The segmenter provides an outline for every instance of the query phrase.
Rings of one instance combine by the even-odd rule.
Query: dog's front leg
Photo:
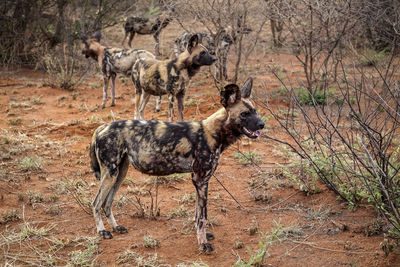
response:
[[[214,250],[213,246],[208,241],[209,239],[213,239],[213,235],[206,232],[207,226],[207,207],[208,187],[208,183],[210,176],[203,177],[197,173],[192,174],[192,181],[196,189],[196,214],[195,221],[197,233],[197,237],[201,252],[210,252]]]
[[[159,37],[160,31],[156,31],[158,32],[155,32],[153,36],[155,40],[155,52],[156,56],[160,56],[161,55],[159,49]]]
[[[169,120],[171,123],[174,119],[174,115],[173,112],[174,114],[173,108],[174,110],[174,98],[175,98],[173,94],[169,94],[168,96],[169,102]]]
[[[161,108],[161,106],[162,96],[156,96],[156,106],[154,111],[157,112],[159,112]]]
[[[182,82],[181,87],[181,91],[177,94],[176,99],[177,97],[178,111],[178,119],[179,121],[183,121],[183,117],[184,105],[185,89],[186,87],[185,82]]]
[[[111,76],[111,106],[115,106],[115,85],[116,73],[112,73]]]
[[[103,89],[103,97],[102,106],[101,104],[100,108],[104,108],[108,97],[108,93],[107,93],[109,81],[110,77],[106,75],[103,75],[104,84]]]
[[[144,116],[144,111],[145,107],[147,104],[149,100],[151,95],[149,94],[145,91],[144,90],[142,95],[141,95],[139,111],[139,119],[143,120],[145,119]]]

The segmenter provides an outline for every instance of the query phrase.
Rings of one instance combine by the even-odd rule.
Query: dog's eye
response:
[[[240,117],[244,117],[243,118],[248,116],[250,113],[251,112],[246,111],[245,112],[241,112],[240,115]]]
[[[207,53],[205,51],[201,51],[200,54],[200,56],[203,56]]]

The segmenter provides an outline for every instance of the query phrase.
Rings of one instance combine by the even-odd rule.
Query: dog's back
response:
[[[171,123],[159,121],[129,120],[127,121],[119,121],[100,126],[95,132],[93,136],[90,151],[91,165],[96,177],[100,177],[99,166],[107,168],[109,175],[114,176],[118,171],[118,167],[123,159],[129,155],[129,160],[136,169],[143,173],[155,175],[166,175],[174,173],[192,172],[191,166],[193,161],[193,153],[196,146],[202,146],[201,144],[206,142],[205,138],[201,139],[201,126],[200,122],[183,122]]]
[[[147,58],[154,59],[155,57],[153,54],[145,50],[133,49],[109,48],[105,48],[103,58],[102,65],[102,69],[103,73],[107,73],[112,72],[117,73],[121,73],[125,75],[130,75],[132,70],[133,66],[138,59],[142,59]]]
[[[132,80],[134,83],[137,90],[143,89],[146,93],[157,96],[168,94],[172,94],[175,95],[180,88],[179,84],[185,80],[189,80],[188,75],[182,75],[180,70],[177,64],[177,59],[162,61],[156,59],[144,58],[135,62],[135,63],[132,69]]]
[[[141,34],[152,34],[157,29],[154,29],[153,24],[156,21],[151,21],[147,18],[146,18],[131,16],[132,17],[128,17],[124,26],[125,32],[133,32]]]
[[[125,32],[126,33],[132,32],[140,34],[152,34],[160,30],[168,25],[171,20],[171,18],[166,16],[161,16],[154,18],[151,19],[133,16],[129,17],[128,17],[124,26]]]

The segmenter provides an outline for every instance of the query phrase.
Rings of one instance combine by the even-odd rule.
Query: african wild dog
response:
[[[107,91],[110,78],[111,78],[111,106],[115,106],[115,80],[117,73],[121,73],[125,75],[130,75],[134,64],[139,58],[155,58],[155,56],[146,50],[128,49],[122,49],[118,48],[106,47],[100,44],[101,34],[100,32],[96,32],[94,36],[89,39],[85,36],[82,36],[82,41],[84,45],[82,52],[88,59],[90,57],[97,61],[102,71],[104,83],[103,92],[103,99],[101,108],[104,108],[108,97]]]
[[[135,33],[144,35],[145,34],[153,34],[155,41],[155,54],[160,57],[159,46],[159,36],[163,28],[165,28],[172,20],[172,16],[171,18],[170,12],[163,12],[160,16],[151,19],[132,16],[127,18],[126,22],[124,26],[125,34],[122,44],[123,45],[129,33],[129,37],[128,44],[130,48],[133,39],[135,35]]]
[[[174,43],[174,50],[175,56],[177,56],[184,51],[189,39],[195,34],[199,36],[200,43],[202,43],[209,51],[211,55],[216,55],[217,60],[215,66],[215,72],[214,76],[216,80],[221,81],[223,77],[226,81],[228,78],[227,73],[227,69],[226,65],[229,52],[231,45],[236,41],[238,34],[249,34],[252,30],[246,26],[242,26],[240,18],[237,23],[237,28],[234,32],[231,27],[227,27],[218,31],[216,34],[201,33],[190,33],[188,32],[184,33],[177,38]]]
[[[208,50],[211,55],[215,55],[216,45],[215,47],[214,37],[211,35],[207,33],[191,33],[187,32],[182,34],[175,40],[174,45],[174,53],[177,58],[182,52],[184,52],[188,44],[191,37],[195,34],[198,36],[199,43],[200,43]]]
[[[101,216],[101,209],[105,212],[107,220],[113,230],[119,233],[126,233],[127,229],[123,226],[117,224],[112,214],[112,203],[115,195],[126,175],[130,162],[136,170],[146,174],[155,175],[168,175],[176,173],[192,172],[192,181],[196,189],[196,211],[195,216],[198,242],[202,251],[209,252],[213,250],[212,245],[207,241],[213,239],[213,235],[206,232],[207,224],[207,209],[208,183],[217,167],[222,153],[244,135],[250,138],[257,138],[260,134],[259,130],[263,128],[265,124],[259,117],[250,99],[252,87],[252,78],[248,78],[241,89],[235,84],[227,85],[221,93],[221,103],[223,107],[206,119],[199,121],[172,122],[135,120],[119,121],[108,123],[97,128],[93,135],[90,148],[91,167],[96,178],[100,180],[100,186],[96,197],[93,203],[93,211],[98,233],[104,238],[112,238],[112,233],[105,229]]]
[[[216,60],[214,56],[210,55],[205,47],[198,42],[198,36],[194,35],[189,41],[185,51],[176,58],[162,61],[147,58],[138,60],[133,67],[132,74],[132,80],[136,88],[135,113],[134,118],[144,119],[144,109],[149,99],[150,95],[154,95],[159,96],[168,94],[169,102],[169,120],[173,122],[173,113],[174,99],[176,96],[178,103],[178,120],[183,121],[183,111],[184,107],[183,103],[186,90],[186,85],[190,80],[199,70],[201,66],[210,65]]]

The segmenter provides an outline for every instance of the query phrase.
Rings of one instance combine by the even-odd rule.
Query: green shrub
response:
[[[312,89],[310,93],[306,88],[302,87],[295,90],[295,94],[298,100],[300,105],[307,105],[312,106],[316,105],[317,106],[326,104],[326,98],[332,93],[330,92],[326,92],[322,90],[314,89]]]
[[[361,56],[358,61],[359,61],[359,65],[364,66],[372,66],[381,64],[387,57],[387,49],[383,49],[383,50],[377,52],[377,51],[371,49],[367,49],[363,51]]]

